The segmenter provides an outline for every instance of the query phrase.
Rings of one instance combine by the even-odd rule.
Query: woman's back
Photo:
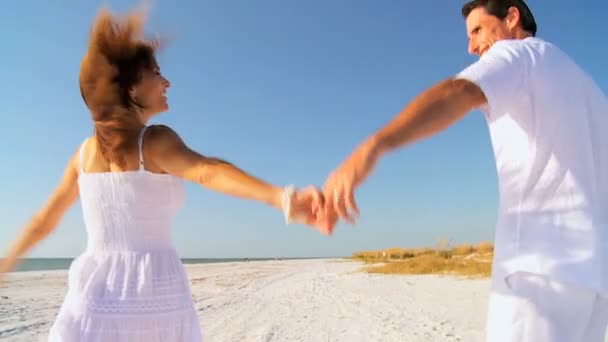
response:
[[[87,152],[93,150],[94,144],[85,142],[81,147],[80,152],[81,167],[78,182],[82,209],[89,240],[87,250],[92,251],[117,250],[128,251],[147,251],[173,249],[171,241],[171,220],[184,203],[184,190],[180,179],[167,174],[151,172],[145,169],[143,154],[143,139],[146,128],[141,131],[138,144],[139,148],[139,169],[123,171],[88,171],[86,166],[93,166],[88,170],[101,168],[94,163],[95,158],[88,158],[92,163],[85,163]]]
[[[184,191],[180,179],[170,175],[147,171],[144,167],[142,145],[145,129],[140,132],[139,147],[140,168],[135,170],[90,172],[85,167],[81,167],[78,182],[83,213],[88,236],[87,250],[73,262],[69,271],[69,287],[65,302],[51,331],[50,340],[73,341],[81,340],[142,341],[200,341],[199,323],[192,301],[188,278],[171,240],[171,219],[184,201]],[[94,144],[85,142],[80,149],[80,165],[85,165],[88,148]]]

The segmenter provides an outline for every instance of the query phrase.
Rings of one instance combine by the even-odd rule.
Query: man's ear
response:
[[[506,18],[506,22],[510,30],[513,31],[517,26],[520,22],[521,19],[519,10],[516,7],[512,6],[508,9],[508,12]]]

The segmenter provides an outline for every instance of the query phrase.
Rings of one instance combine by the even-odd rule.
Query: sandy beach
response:
[[[333,259],[311,260],[258,261],[214,264],[186,265],[188,271],[205,341],[213,342],[260,341],[362,342],[379,341],[385,342],[428,341],[483,341],[487,299],[490,284],[488,279],[475,280],[443,276],[403,276],[367,274],[361,271],[362,263]],[[0,341],[44,341],[65,294],[67,275],[66,271],[35,271],[10,274],[0,288]]]

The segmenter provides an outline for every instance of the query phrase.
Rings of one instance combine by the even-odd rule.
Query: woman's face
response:
[[[162,75],[158,66],[154,65],[151,69],[146,68],[142,71],[141,80],[131,89],[131,97],[139,106],[143,107],[144,115],[148,118],[158,113],[167,111],[169,107],[167,99],[167,90],[170,86],[170,82],[164,77]]]

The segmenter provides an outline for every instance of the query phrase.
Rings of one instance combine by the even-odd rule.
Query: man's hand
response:
[[[354,223],[355,217],[359,215],[359,210],[356,203],[354,193],[355,188],[361,184],[371,173],[379,158],[379,149],[375,141],[372,137],[358,147],[345,162],[331,173],[324,186],[325,204],[325,216],[328,217],[338,216],[350,223]]]
[[[302,190],[295,192],[292,197],[291,201],[293,216],[296,221],[314,227],[322,233],[326,235],[331,235],[337,220],[337,215],[325,215],[325,200],[322,192],[314,186],[310,186]]]

